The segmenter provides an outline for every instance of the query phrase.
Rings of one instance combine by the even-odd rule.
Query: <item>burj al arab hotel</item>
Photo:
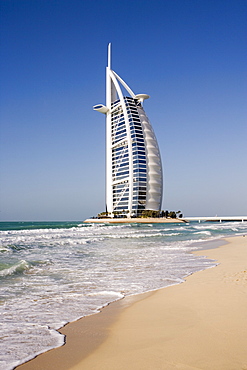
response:
[[[106,115],[106,211],[112,216],[117,213],[126,213],[130,216],[138,216],[145,210],[153,210],[157,211],[161,210],[163,186],[163,180],[161,158],[157,141],[153,129],[143,108],[143,101],[150,97],[146,94],[135,94],[119,75],[111,69],[111,44],[108,45],[108,65],[106,69],[106,105],[100,104],[94,106],[93,109]]]

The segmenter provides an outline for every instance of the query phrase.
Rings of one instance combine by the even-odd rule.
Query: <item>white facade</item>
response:
[[[141,94],[135,95],[129,87],[111,68],[111,44],[108,45],[108,65],[106,69],[106,105],[101,104],[94,106],[94,109],[106,115],[106,211],[112,215],[116,213],[127,213],[130,215],[139,215],[144,210],[154,210],[158,211],[161,209],[163,186],[162,166],[159,149],[155,135],[151,125],[145,113],[142,105],[144,100],[150,97],[145,94]],[[124,96],[122,90],[121,85],[128,92],[130,96]]]

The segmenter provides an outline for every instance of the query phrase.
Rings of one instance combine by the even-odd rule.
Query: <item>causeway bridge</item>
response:
[[[234,221],[241,222],[247,221],[247,216],[215,216],[213,217],[183,217],[183,220],[189,222],[193,221],[204,222],[230,222]]]

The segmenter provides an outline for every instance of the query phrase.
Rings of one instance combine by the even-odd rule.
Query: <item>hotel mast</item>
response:
[[[93,109],[106,115],[106,210],[113,217],[114,213],[128,213],[129,216],[140,215],[143,210],[161,210],[163,186],[162,165],[158,144],[153,129],[143,108],[143,101],[150,97],[145,94],[141,94],[135,95],[128,85],[111,69],[111,43],[108,46],[108,65],[106,69],[106,105],[99,104],[94,106]],[[127,91],[130,96],[123,95],[121,85]]]

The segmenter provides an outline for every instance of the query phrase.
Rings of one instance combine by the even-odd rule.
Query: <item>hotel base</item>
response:
[[[158,223],[182,223],[186,222],[185,220],[177,218],[101,218],[99,219],[87,219],[83,222],[88,223],[139,223],[143,224]]]

